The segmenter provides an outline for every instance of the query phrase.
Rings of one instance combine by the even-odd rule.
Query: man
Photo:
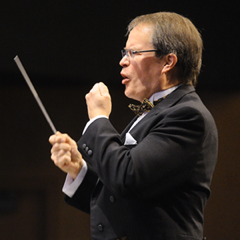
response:
[[[213,118],[201,101],[194,89],[201,66],[202,42],[199,32],[189,20],[175,13],[162,12],[138,17],[129,24],[128,31],[128,38],[120,64],[122,68],[121,74],[123,78],[122,82],[125,86],[125,96],[142,102],[147,109],[145,113],[139,113],[120,135],[116,131],[108,119],[111,111],[111,100],[107,87],[102,83],[97,83],[86,96],[89,119],[82,136],[77,145],[68,135],[59,133],[50,137],[50,142],[52,146],[52,159],[59,168],[68,173],[63,190],[66,194],[66,201],[73,206],[83,211],[90,213],[92,239],[148,239],[179,240],[184,239],[199,240],[203,238],[203,211],[210,194],[210,184],[217,157],[217,131]],[[139,107],[130,106],[135,112]]]

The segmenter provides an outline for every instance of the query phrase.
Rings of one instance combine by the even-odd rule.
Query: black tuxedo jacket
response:
[[[137,141],[137,145],[124,145],[125,135],[136,118],[126,128],[120,136],[107,118],[101,118],[92,123],[78,142],[79,150],[88,164],[88,171],[82,183],[72,198],[66,197],[66,201],[73,206],[83,211],[90,213],[92,239],[148,239],[179,240],[183,239],[200,240],[203,236],[203,211],[210,194],[210,184],[217,157],[217,131],[213,118],[196,93],[194,87],[183,85],[170,94],[147,114],[130,132],[133,138]]]

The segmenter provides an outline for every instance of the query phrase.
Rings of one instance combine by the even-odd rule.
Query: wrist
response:
[[[77,165],[76,168],[72,169],[73,170],[68,172],[68,173],[73,180],[75,180],[80,172],[83,166],[83,162],[81,161],[79,161],[79,162],[75,164]]]
[[[80,167],[78,171],[70,172],[68,172],[69,176],[74,180],[76,179],[78,175],[81,170]]]
[[[85,174],[87,170],[87,166],[86,162],[82,159],[83,160],[79,161],[79,167],[75,169],[77,170],[69,172],[68,171],[68,175],[74,180],[80,175],[83,175],[81,176],[85,175]]]

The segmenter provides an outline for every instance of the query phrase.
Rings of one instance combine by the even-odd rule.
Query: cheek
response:
[[[139,101],[141,101],[146,89],[142,84],[140,80],[135,78],[134,80],[132,79],[125,87],[125,95],[129,98]]]
[[[148,58],[148,61],[145,61],[137,64],[136,62],[132,63],[131,73],[131,80],[127,86],[126,84],[125,95],[128,97],[133,98],[137,100],[142,99],[149,95],[149,93],[151,93],[153,86],[153,82],[157,81],[156,80],[156,70],[157,69],[153,68]]]

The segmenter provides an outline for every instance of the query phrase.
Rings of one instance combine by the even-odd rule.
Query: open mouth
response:
[[[122,73],[120,73],[123,78],[122,83],[122,84],[126,84],[130,79],[127,77],[129,76],[127,76],[121,72]]]

